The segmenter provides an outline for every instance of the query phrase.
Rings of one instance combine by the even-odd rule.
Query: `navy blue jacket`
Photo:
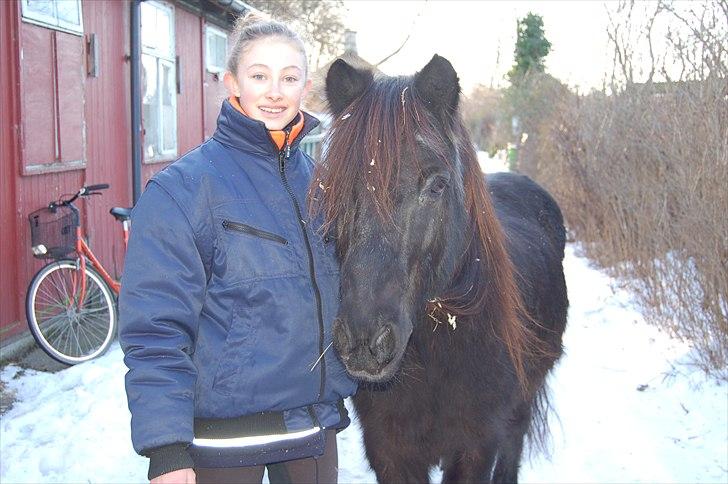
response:
[[[277,149],[263,123],[246,117],[224,101],[214,136],[154,176],[135,207],[119,303],[120,319],[119,337],[128,370],[126,382],[134,449],[144,455],[165,454],[168,462],[171,451],[191,455],[197,467],[252,465],[312,455],[320,451],[321,428],[344,428],[349,422],[341,401],[355,392],[356,384],[349,378],[331,346],[331,326],[339,304],[339,278],[333,243],[319,231],[320,223],[307,217],[306,195],[314,164],[298,147],[302,137],[319,123],[316,119],[304,113],[304,129],[288,148]],[[186,461],[156,471],[162,473],[190,463]]]

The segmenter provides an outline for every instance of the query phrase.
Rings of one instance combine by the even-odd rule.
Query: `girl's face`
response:
[[[306,65],[304,55],[291,42],[277,38],[264,38],[254,42],[241,54],[236,75],[226,71],[224,78],[225,85],[231,95],[239,97],[241,106],[249,117],[263,122],[268,130],[281,130],[294,119],[300,109],[301,101],[311,87],[311,81],[306,78]]]

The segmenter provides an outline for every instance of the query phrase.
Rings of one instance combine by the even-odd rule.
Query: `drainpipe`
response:
[[[130,78],[131,100],[131,121],[132,175],[133,205],[137,202],[142,192],[142,130],[141,107],[141,41],[140,37],[141,25],[141,0],[131,0],[130,5]]]

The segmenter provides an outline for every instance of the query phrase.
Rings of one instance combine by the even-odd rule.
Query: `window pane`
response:
[[[144,130],[144,151],[145,159],[151,159],[155,157],[159,154],[158,144],[159,134],[159,101],[157,85],[157,60],[152,56],[143,53],[142,58],[142,71],[141,75],[142,93],[142,115]]]
[[[57,7],[58,17],[60,21],[68,23],[77,26],[81,26],[80,15],[80,6],[78,0],[57,0]]]
[[[167,9],[158,8],[156,14],[156,34],[155,45],[161,55],[172,56],[172,44],[171,40],[172,35],[170,17],[170,13]]]
[[[51,0],[25,0],[22,4],[22,14],[24,18],[35,20],[53,27],[57,27],[58,22],[57,19],[55,3]]]
[[[80,34],[83,32],[82,27],[82,17],[80,0],[22,0],[22,19],[53,28],[64,30]]]
[[[222,67],[225,65],[226,56],[227,40],[224,36],[216,36],[216,65]]]
[[[154,47],[156,18],[156,8],[151,4],[144,1],[141,5],[141,38],[143,46]]]
[[[213,29],[208,27],[206,31],[206,67],[211,72],[218,72],[224,70],[227,56],[227,37]]]
[[[160,88],[162,93],[162,101],[161,105],[162,113],[162,152],[166,153],[176,151],[176,105],[175,101],[176,89],[176,83],[174,65],[162,61],[161,66],[162,75]]]
[[[208,29],[205,36],[206,56],[206,63],[208,68],[213,64],[214,54],[214,43],[213,41],[214,37]]]
[[[141,32],[143,46],[147,52],[153,52],[158,55],[170,58],[174,55],[171,11],[164,7],[148,2],[141,3],[141,23],[142,27]]]
[[[56,18],[55,6],[53,0],[26,0],[26,7],[24,10],[26,14],[36,14],[50,18]]]

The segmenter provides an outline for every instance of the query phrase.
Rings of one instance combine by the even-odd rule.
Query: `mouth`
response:
[[[391,379],[392,379],[399,369],[403,357],[406,349],[406,347],[398,351],[392,360],[383,367],[379,369],[377,373],[373,373],[366,369],[357,370],[353,370],[348,367],[345,360],[345,367],[350,376],[361,381],[371,383],[385,383]]]
[[[259,106],[258,109],[263,112],[266,113],[275,115],[283,112],[287,109],[283,107],[271,107]]]

